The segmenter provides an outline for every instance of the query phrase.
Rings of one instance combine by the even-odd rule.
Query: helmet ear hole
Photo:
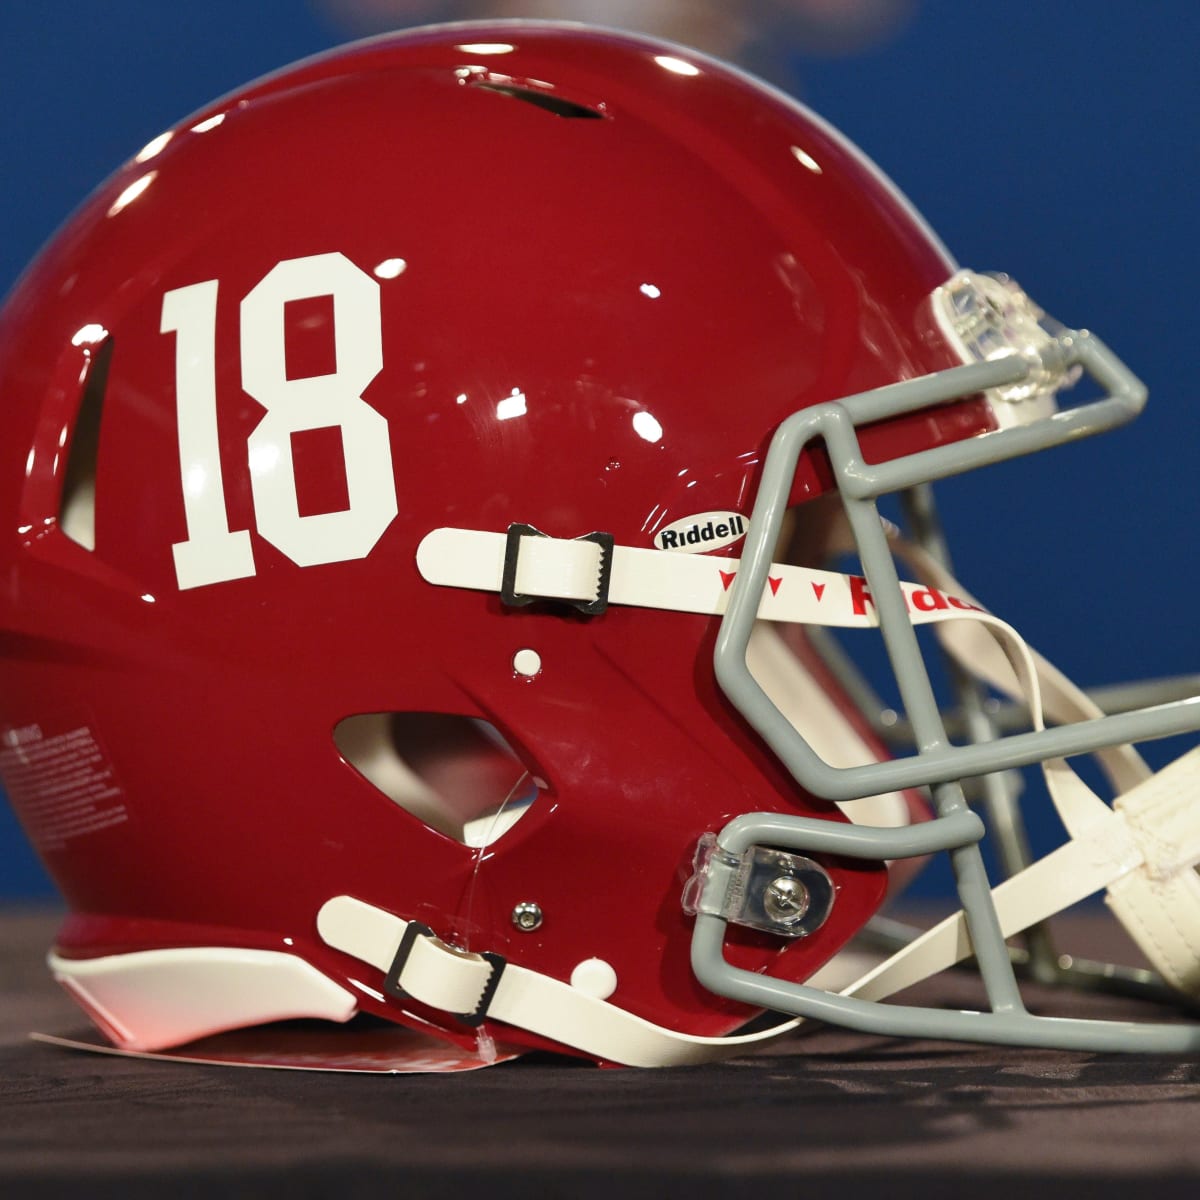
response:
[[[481,847],[495,842],[529,811],[539,793],[539,784],[500,732],[487,721],[458,714],[385,712],[352,715],[339,722],[332,735],[342,758],[395,804],[431,828],[468,846]]]

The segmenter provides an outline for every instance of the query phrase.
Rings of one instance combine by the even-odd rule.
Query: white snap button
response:
[[[542,661],[540,655],[533,649],[524,648],[516,652],[512,661],[513,669],[519,674],[526,677],[536,676],[542,670]]]
[[[590,958],[579,963],[573,970],[570,981],[572,987],[581,992],[597,999],[604,1000],[608,998],[615,992],[618,980],[614,968],[607,962],[598,958]]]

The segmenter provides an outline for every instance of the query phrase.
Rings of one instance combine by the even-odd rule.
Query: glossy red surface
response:
[[[413,562],[420,538],[440,525],[499,530],[518,520],[564,538],[603,529],[625,544],[648,547],[660,527],[695,512],[749,510],[767,441],[791,411],[949,364],[924,330],[923,300],[951,271],[938,245],[860,156],[790,102],[703,58],[681,74],[652,43],[610,34],[481,27],[374,40],[297,66],[199,112],[100,187],[24,276],[0,315],[0,640],[0,725],[91,729],[127,818],[41,851],[73,910],[61,943],[75,955],[170,944],[289,945],[336,978],[380,985],[372,970],[321,945],[313,921],[322,902],[344,892],[560,979],[590,956],[611,962],[620,982],[612,1001],[657,1022],[701,1034],[724,1032],[748,1015],[693,980],[680,892],[697,839],[744,810],[836,814],[799,789],[720,694],[711,671],[715,618],[615,608],[592,620],[548,606],[506,610],[496,596],[430,587]],[[387,422],[399,512],[370,553],[356,560],[299,566],[258,534],[246,446],[265,411],[242,387],[238,304],[279,262],[338,252],[380,283],[384,365],[363,396]],[[443,711],[487,718],[549,786],[529,815],[482,855],[426,827],[384,797],[339,756],[331,732],[350,713]],[[161,332],[164,293],[216,279],[216,399],[229,529],[250,531],[254,576],[180,590],[171,547],[187,538],[177,435],[175,336]],[[839,897],[827,926],[800,944],[731,934],[736,962],[803,979],[863,924],[885,890],[884,866],[833,864]],[[61,496],[94,327],[112,338],[96,473],[95,551],[62,533]],[[341,439],[327,427],[292,438],[300,513],[340,512],[350,503]],[[988,429],[983,407],[969,402],[865,431],[866,457],[879,460]],[[317,296],[285,308],[289,379],[332,370],[334,305]],[[600,115],[572,118],[495,90],[498,85],[566,99]],[[529,899],[547,914],[537,933],[517,933],[508,914]],[[805,462],[794,493],[801,500],[828,482],[820,463]],[[510,666],[520,648],[536,648],[544,670],[530,681]],[[501,402],[519,392],[525,411],[507,416]],[[512,45],[502,55],[469,48],[482,42]]]

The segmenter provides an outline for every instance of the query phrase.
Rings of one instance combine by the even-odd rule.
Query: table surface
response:
[[[82,1034],[87,1023],[48,977],[42,960],[57,921],[52,912],[0,912],[0,1197],[156,1195],[373,1196],[388,1184],[395,1195],[462,1196],[477,1188],[490,1194],[552,1196],[803,1195],[815,1188],[845,1196],[929,1197],[965,1187],[976,1197],[1126,1196],[1131,1185],[1153,1188],[1153,1197],[1200,1197],[1200,1057],[1118,1056],[884,1040],[820,1027],[782,1041],[766,1052],[714,1065],[656,1071],[604,1070],[539,1055],[482,1071],[450,1076],[344,1075],[167,1063],[89,1054],[29,1041],[29,1031]],[[1143,1001],[1030,987],[1031,1008],[1047,1013],[1155,1019],[1163,1010]],[[972,1004],[974,981],[961,971],[923,985],[918,1000],[957,1006]],[[1096,915],[1079,926],[1095,943],[1112,924]]]

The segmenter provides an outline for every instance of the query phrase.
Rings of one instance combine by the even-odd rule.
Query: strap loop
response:
[[[431,939],[443,946],[430,927],[420,922],[413,921],[408,923],[385,980],[385,991],[399,999],[409,998],[411,994],[405,990],[401,981],[405,969],[417,945],[417,938]],[[506,965],[506,959],[501,955],[487,951],[479,953],[477,957],[491,966],[479,995],[479,1000],[470,1011],[449,1010],[460,1022],[473,1027],[481,1025],[486,1018]],[[465,960],[473,957],[456,951]],[[448,951],[455,952],[453,947],[445,947]]]
[[[528,524],[511,523],[505,539],[502,572],[499,591],[502,602],[508,606],[524,606],[540,600],[552,600],[566,604],[589,616],[601,615],[607,609],[614,552],[614,539],[611,534],[597,531],[572,540],[555,539]],[[521,555],[524,539],[540,539],[537,554]],[[587,548],[590,543],[600,548],[598,555]]]

